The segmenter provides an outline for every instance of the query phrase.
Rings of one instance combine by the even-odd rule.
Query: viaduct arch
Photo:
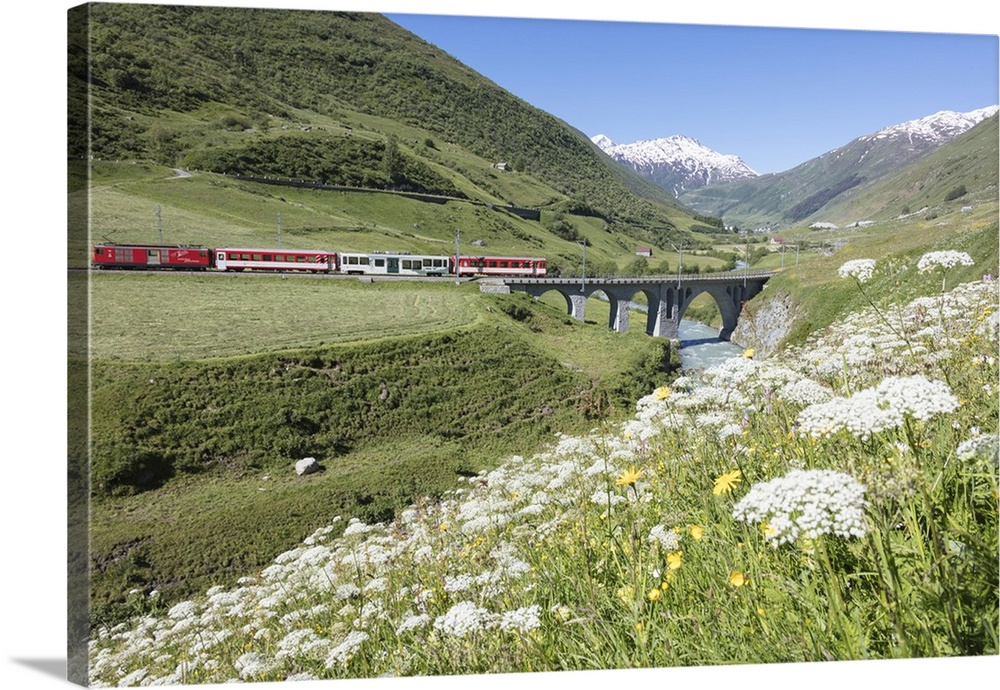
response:
[[[745,273],[710,274],[677,278],[643,278],[601,279],[543,278],[505,279],[504,283],[510,291],[523,292],[537,298],[552,290],[559,292],[566,301],[568,313],[578,320],[583,320],[586,300],[597,292],[604,292],[610,303],[609,327],[618,332],[628,332],[630,315],[629,306],[634,296],[641,292],[647,299],[646,333],[654,337],[677,338],[680,321],[691,302],[702,293],[709,293],[717,303],[723,323],[719,338],[728,341],[735,329],[743,304],[761,291],[773,272],[743,272]]]

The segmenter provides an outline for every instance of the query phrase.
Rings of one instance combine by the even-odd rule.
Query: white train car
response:
[[[341,252],[339,256],[339,269],[342,274],[404,276],[445,276],[451,273],[452,256],[413,255],[403,252],[372,252],[368,253],[348,252]]]

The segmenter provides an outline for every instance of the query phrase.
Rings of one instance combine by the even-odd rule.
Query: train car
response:
[[[372,252],[368,253],[340,252],[339,271],[345,274],[403,276],[447,276],[451,268],[451,256],[412,255],[404,252]]]
[[[454,273],[459,276],[498,276],[521,277],[545,277],[547,259],[536,257],[465,256],[458,256],[458,266],[454,266],[454,260],[452,261]]]
[[[300,271],[329,273],[337,270],[338,255],[334,252],[318,250],[255,249],[250,248],[215,248],[214,253],[214,264],[217,269],[223,271]]]
[[[92,266],[99,268],[183,269],[202,270],[210,268],[212,264],[212,254],[209,248],[197,246],[167,245],[146,245],[100,244],[93,247]]]

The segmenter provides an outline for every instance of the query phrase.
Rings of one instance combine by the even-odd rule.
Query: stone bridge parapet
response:
[[[717,274],[705,274],[669,277],[621,278],[610,279],[592,278],[543,278],[505,279],[504,284],[512,291],[523,292],[537,298],[552,290],[559,292],[566,300],[568,313],[583,322],[586,299],[598,292],[604,293],[610,302],[609,327],[618,332],[628,332],[630,307],[636,294],[641,293],[646,297],[648,308],[645,332],[654,337],[676,338],[683,314],[694,299],[703,292],[709,293],[718,305],[723,323],[719,338],[728,340],[735,328],[744,303],[759,293],[774,272],[745,271]]]

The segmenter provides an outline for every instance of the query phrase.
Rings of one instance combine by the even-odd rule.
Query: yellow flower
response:
[[[661,592],[660,588],[654,588],[649,591],[647,595],[647,599],[652,602],[656,601],[660,598]]]
[[[762,531],[763,536],[768,537],[774,535],[777,531],[767,523],[763,523],[760,527],[761,533]]]
[[[675,551],[667,554],[666,559],[669,570],[676,570],[680,568],[682,564],[682,551]]]
[[[439,531],[447,531],[449,527],[450,526],[446,523],[441,523],[439,526]]]
[[[743,572],[737,571],[733,571],[729,577],[729,583],[733,586],[738,588],[742,586],[747,583],[747,578]]]
[[[719,495],[731,491],[741,480],[742,473],[740,469],[736,469],[721,475],[714,480],[713,495]]]
[[[752,348],[748,348],[744,350],[743,355],[745,358],[752,359],[754,356],[754,349]]]
[[[701,540],[703,536],[704,532],[703,526],[695,525],[691,525],[689,529],[692,537],[696,540]]]
[[[661,386],[654,391],[654,398],[659,401],[659,400],[663,400],[669,397],[671,393],[670,389],[666,386]]]
[[[642,475],[642,470],[637,470],[635,466],[631,466],[616,479],[616,485],[621,486],[626,486],[634,484]]]

